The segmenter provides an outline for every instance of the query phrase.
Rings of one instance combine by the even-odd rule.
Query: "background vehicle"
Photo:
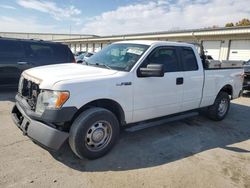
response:
[[[250,91],[250,61],[249,59],[246,63],[245,61],[243,68],[244,66],[244,74],[245,74],[244,78],[243,89],[246,90]]]
[[[75,57],[82,55],[80,54],[85,54],[87,52],[84,51],[80,51],[75,53]]]
[[[119,127],[161,117],[195,110],[204,109],[208,117],[216,121],[224,119],[230,107],[230,100],[238,97],[242,88],[243,75],[243,68],[207,68],[205,59],[201,59],[193,44],[153,41],[123,41],[108,46],[87,60],[87,64],[67,64],[56,66],[49,66],[30,69],[24,72],[20,80],[19,91],[16,97],[17,102],[12,111],[12,117],[17,126],[28,136],[46,147],[57,150],[68,139],[73,152],[80,158],[86,157],[92,159],[100,157],[107,153],[114,145],[119,135]]]
[[[18,39],[0,38],[0,87],[11,87],[17,87],[19,79],[22,72],[27,69],[38,66],[54,64],[74,62],[75,61],[73,55],[70,50],[66,45],[59,43],[50,42],[35,40],[24,40]]]
[[[206,55],[206,59],[209,60],[213,60],[212,56],[210,55]]]
[[[82,63],[86,60],[88,59],[93,55],[95,54],[91,52],[85,52],[87,53],[82,53],[82,54],[76,57],[76,62],[78,63]]]
[[[83,53],[77,56],[75,56],[76,62],[77,63],[82,63],[84,59],[84,57],[87,52]]]

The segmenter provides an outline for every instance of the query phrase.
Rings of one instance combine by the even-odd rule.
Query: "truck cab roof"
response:
[[[116,43],[118,44],[123,43],[128,44],[126,43],[135,44],[139,44],[152,46],[153,45],[160,45],[175,46],[187,46],[192,47],[195,45],[188,43],[180,42],[164,41],[148,40],[133,40],[129,41],[125,41],[115,42],[116,45]]]

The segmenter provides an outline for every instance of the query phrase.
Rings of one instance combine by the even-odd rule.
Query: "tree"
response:
[[[234,27],[234,23],[230,22],[232,23],[228,23],[224,26],[227,27]]]
[[[240,21],[236,23],[236,26],[249,26],[250,24],[250,20],[245,18]]]

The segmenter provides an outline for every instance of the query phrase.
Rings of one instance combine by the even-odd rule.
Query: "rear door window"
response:
[[[19,77],[21,73],[26,66],[20,66],[19,67],[18,62],[25,62],[25,55],[23,47],[20,41],[18,40],[10,40],[0,39],[0,85],[15,85],[18,83]]]
[[[29,46],[28,51],[28,55],[33,62],[37,62],[42,65],[55,64],[62,63],[66,63],[73,62],[73,56],[70,51],[66,46],[59,44],[47,44],[31,43]]]
[[[58,44],[60,45],[52,45],[51,48],[52,48],[54,53],[55,61],[61,63],[69,63],[74,61],[74,57],[69,48],[65,45]]]

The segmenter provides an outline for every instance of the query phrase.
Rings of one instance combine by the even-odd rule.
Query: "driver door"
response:
[[[148,57],[144,61],[138,69],[137,74],[133,84],[134,88],[134,101],[133,122],[136,122],[149,119],[160,117],[179,112],[181,107],[183,91],[183,73],[181,70],[180,60],[178,55],[179,51],[176,47],[171,47],[168,46],[164,47],[158,47],[152,51]],[[140,67],[145,67],[149,64],[163,64],[164,68],[164,77],[139,77],[138,70],[139,72]]]

